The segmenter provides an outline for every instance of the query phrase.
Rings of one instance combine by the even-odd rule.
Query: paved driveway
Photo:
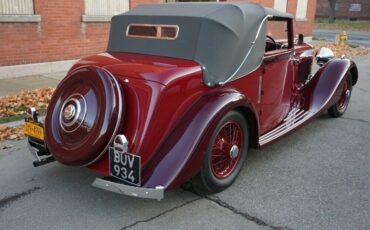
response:
[[[370,225],[370,72],[369,66],[370,56],[357,58],[361,75],[358,84],[354,90],[350,107],[343,118],[331,119],[325,114],[297,132],[260,151],[250,150],[245,166],[235,184],[224,192],[208,197],[200,197],[191,192],[179,189],[166,193],[166,198],[160,202],[122,196],[100,190],[89,185],[98,175],[84,168],[73,168],[54,163],[37,168],[32,167],[32,157],[26,148],[25,141],[13,142],[14,147],[7,150],[0,150],[0,229],[160,229],[369,229]]]

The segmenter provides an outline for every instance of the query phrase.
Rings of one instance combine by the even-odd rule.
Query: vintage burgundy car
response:
[[[106,52],[81,59],[70,70],[53,95],[44,122],[39,121],[36,110],[30,107],[25,126],[31,151],[36,156],[35,167],[55,160],[70,166],[85,166],[102,174],[102,178],[98,178],[93,182],[94,186],[117,193],[145,198],[162,199],[165,191],[191,180],[207,192],[220,192],[234,182],[244,163],[249,147],[258,149],[295,130],[327,110],[332,117],[342,116],[348,105],[352,88],[359,78],[356,64],[347,58],[334,58],[330,50],[324,49],[316,56],[320,69],[314,74],[310,74],[314,56],[313,48],[302,40],[304,35],[294,36],[292,15],[250,3],[179,3],[140,6],[131,11],[112,18],[109,42]]]

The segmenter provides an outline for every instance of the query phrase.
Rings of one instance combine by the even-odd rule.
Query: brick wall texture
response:
[[[96,53],[103,52],[106,48],[108,38],[110,22],[81,22],[81,17],[84,13],[84,0],[34,0],[35,14],[41,15],[41,23],[8,23],[0,22],[0,66],[56,61],[63,60],[76,59]],[[302,33],[306,36],[311,36],[315,14],[316,4],[316,0],[309,0],[309,4],[307,12],[307,21],[295,21],[295,34]],[[162,3],[162,0],[131,0],[130,5],[130,9],[140,4],[157,3]],[[297,4],[297,0],[289,0],[287,9],[289,13],[295,15]],[[273,7],[275,0],[249,0],[249,2],[254,2],[259,3],[268,7]]]
[[[343,18],[347,19],[351,18],[358,19],[370,19],[370,1],[368,0],[337,0],[336,2],[337,6],[337,10],[335,12],[335,17],[338,18]],[[329,14],[329,5],[328,0],[317,0],[317,6],[316,17],[324,18],[328,18]],[[357,12],[353,12],[349,11],[349,9],[351,4],[361,4],[361,11]]]

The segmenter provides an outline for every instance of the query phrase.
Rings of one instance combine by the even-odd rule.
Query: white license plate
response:
[[[109,152],[110,175],[114,177],[122,180],[127,183],[135,185],[140,186],[141,180],[141,176],[140,169],[141,159],[139,156],[117,150],[110,146],[109,151]]]

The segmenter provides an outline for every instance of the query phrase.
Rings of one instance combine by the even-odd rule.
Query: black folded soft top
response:
[[[107,52],[125,52],[155,55],[193,60],[199,63],[204,68],[204,81],[208,86],[218,85],[237,78],[253,71],[260,65],[265,49],[265,22],[268,17],[276,17],[289,18],[293,16],[253,3],[175,3],[169,4],[141,5],[130,11],[116,16],[112,18],[110,35]],[[175,40],[139,38],[127,36],[127,26],[138,25],[161,25],[178,26],[178,36]]]

